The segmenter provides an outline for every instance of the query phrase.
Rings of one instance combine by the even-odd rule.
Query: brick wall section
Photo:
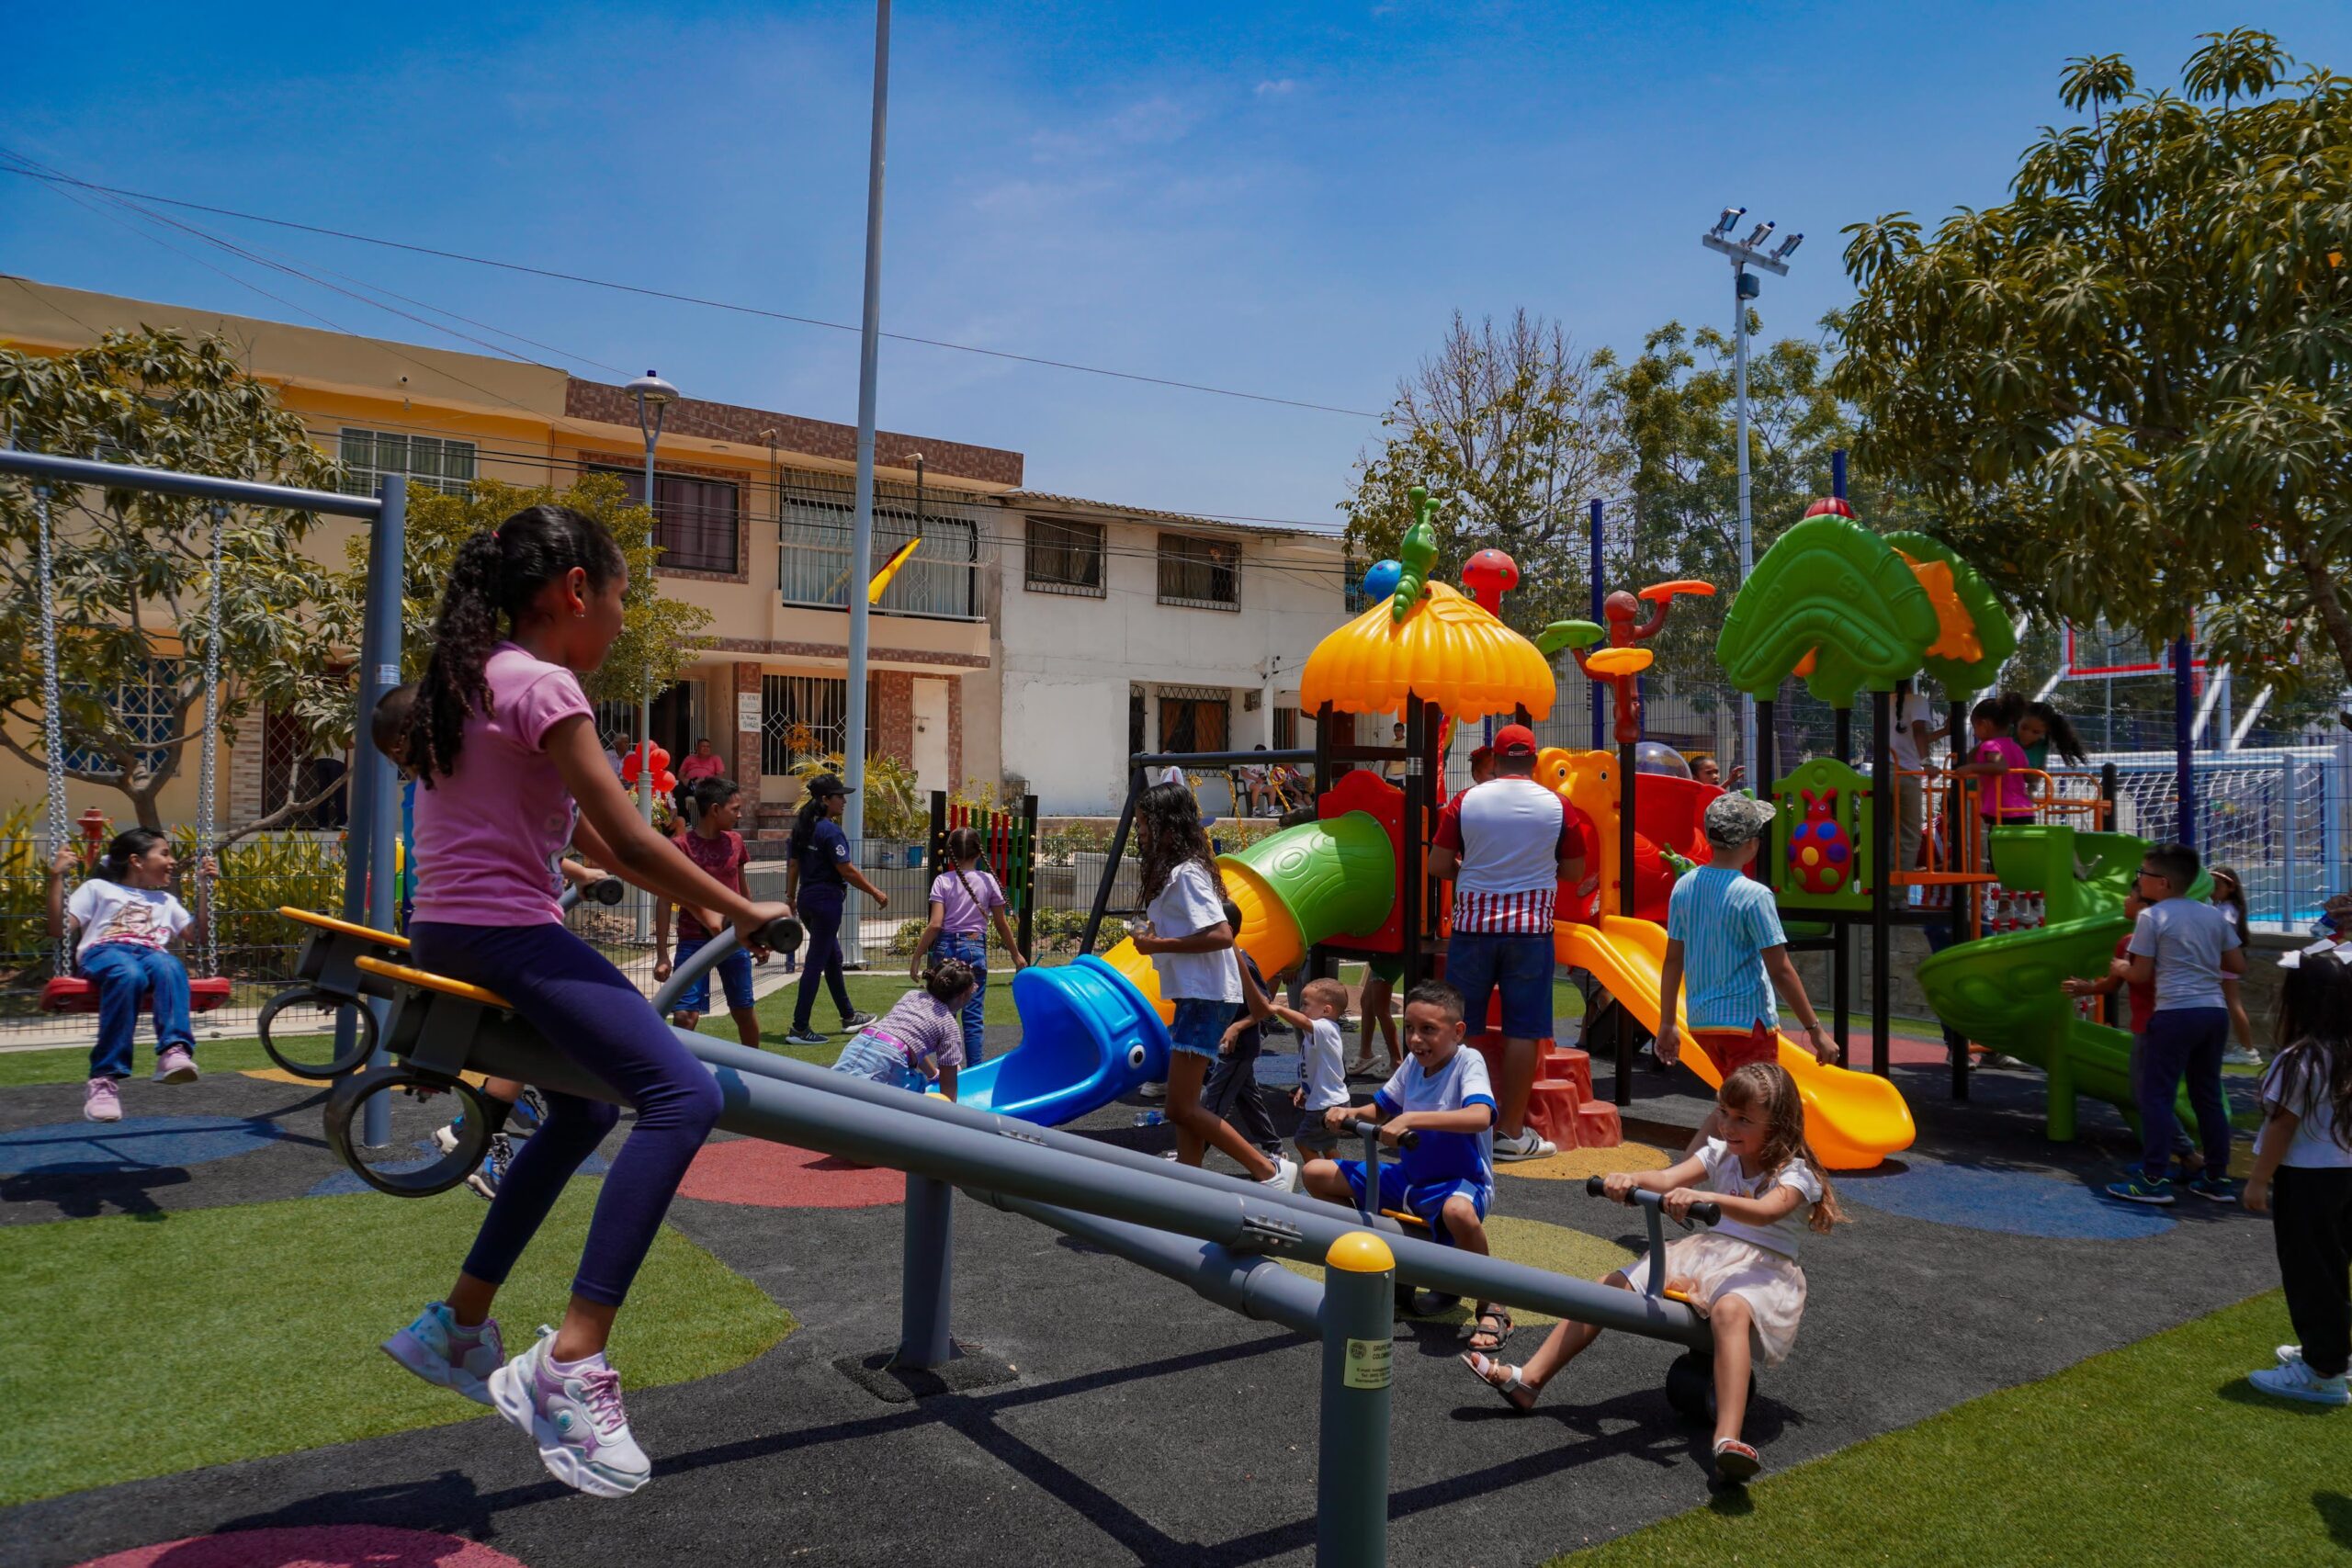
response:
[[[766,446],[771,436],[783,451],[849,462],[856,460],[856,427],[739,406],[684,399],[668,408],[663,434]],[[876,449],[882,466],[904,468],[903,456],[921,452],[930,473],[1017,487],[1022,484],[1024,460],[1022,453],[888,432],[877,432]],[[636,400],[619,387],[571,378],[566,390],[566,416],[635,428],[639,423]]]
[[[226,767],[224,827],[234,828],[260,818],[264,717],[257,705],[238,727],[232,745],[226,749],[222,760]]]
[[[963,679],[952,677],[948,682],[948,787],[951,792],[961,787],[964,778],[963,748]]]
[[[762,669],[754,663],[731,663],[732,679],[724,712],[714,723],[723,723],[731,739],[721,750],[730,761],[732,779],[743,787],[745,803],[742,815],[748,820],[758,821],[762,771],[762,734],[741,732],[736,715],[737,699],[743,694],[759,694],[762,691]]]
[[[908,671],[885,669],[872,671],[869,750],[873,753],[887,754],[903,762],[911,762],[913,728],[912,708],[913,675]]]

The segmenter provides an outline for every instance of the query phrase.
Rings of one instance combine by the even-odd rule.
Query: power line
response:
[[[860,332],[855,324],[605,279],[535,265],[475,255],[99,184],[36,166],[0,169],[19,176],[265,225],[584,286],[843,333]],[[1012,362],[1211,395],[1377,421],[1386,417],[1382,413],[985,347],[904,333],[884,332],[881,335],[895,341]],[[0,149],[30,166],[20,154]]]

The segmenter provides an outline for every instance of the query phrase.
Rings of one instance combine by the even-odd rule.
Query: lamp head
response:
[[[1774,259],[1784,260],[1794,253],[1804,241],[1804,235],[1800,231],[1784,239],[1773,253]]]
[[[1754,248],[1770,236],[1776,225],[1774,221],[1768,220],[1758,225],[1749,234],[1743,243],[1747,247]]]
[[[650,369],[645,375],[626,384],[623,389],[638,399],[643,406],[660,408],[680,400],[681,395],[676,388]]]
[[[1746,207],[1727,207],[1723,209],[1712,231],[1717,234],[1728,234],[1747,210]]]

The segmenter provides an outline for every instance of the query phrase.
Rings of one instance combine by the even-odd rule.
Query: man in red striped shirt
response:
[[[1536,1041],[1553,1037],[1553,930],[1555,893],[1562,881],[1581,888],[1584,873],[1580,836],[1572,829],[1564,799],[1532,779],[1537,746],[1529,728],[1515,723],[1498,729],[1492,741],[1493,777],[1451,799],[1441,815],[1427,860],[1430,875],[1453,882],[1453,932],[1447,946],[1446,978],[1463,993],[1472,1031],[1486,1027],[1490,996],[1499,990],[1504,1051],[1493,1152],[1496,1161],[1523,1160],[1555,1153],[1555,1146],[1523,1125],[1537,1064]]]

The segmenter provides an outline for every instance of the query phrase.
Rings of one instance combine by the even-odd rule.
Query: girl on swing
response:
[[[76,967],[97,989],[99,1024],[84,1104],[85,1119],[104,1123],[121,1120],[119,1083],[131,1074],[137,1019],[151,998],[158,1047],[154,1082],[176,1085],[196,1082],[188,975],[169,946],[194,924],[194,917],[169,889],[178,866],[167,836],[158,830],[137,827],[115,836],[94,874],[66,897],[63,879],[81,863],[72,846],[61,847],[48,870],[48,931],[53,942],[77,931]],[[200,873],[216,874],[209,858]]]

